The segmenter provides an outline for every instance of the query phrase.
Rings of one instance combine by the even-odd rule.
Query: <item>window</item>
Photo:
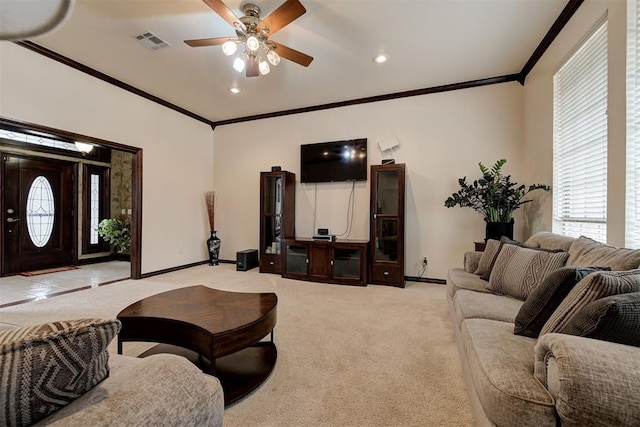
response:
[[[607,24],[605,20],[568,60],[554,76],[554,112],[553,161],[554,181],[553,190],[553,232],[575,237],[585,235],[602,242],[607,241]]]
[[[101,220],[109,217],[110,207],[110,179],[109,168],[93,165],[85,164],[83,168],[83,212],[82,231],[83,253],[92,253],[108,251],[110,246],[97,234],[97,226]]]
[[[26,216],[28,233],[31,240],[36,247],[41,248],[45,246],[51,237],[54,225],[55,217],[55,206],[53,190],[49,181],[43,176],[37,176],[33,182],[29,190],[27,198]]]
[[[640,248],[640,78],[639,74],[640,68],[640,27],[640,7],[638,0],[629,0],[627,4],[628,21],[627,42],[627,138],[626,167],[626,195],[625,246],[631,248]]]

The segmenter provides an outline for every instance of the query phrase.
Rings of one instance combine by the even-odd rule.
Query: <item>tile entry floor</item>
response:
[[[77,269],[28,277],[19,275],[4,277],[0,277],[0,308],[50,297],[58,294],[71,292],[82,288],[93,287],[125,279],[130,277],[130,263],[126,261],[110,261],[102,263],[82,265]]]

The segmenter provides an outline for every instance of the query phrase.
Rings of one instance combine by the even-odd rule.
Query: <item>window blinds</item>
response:
[[[639,74],[640,48],[639,33],[640,9],[638,0],[627,1],[628,10],[627,43],[627,113],[626,194],[625,247],[640,248],[640,122],[640,78]]]
[[[554,76],[554,114],[553,169],[554,173],[553,186],[553,232],[575,237],[584,235],[606,243],[607,211],[607,25],[605,21],[593,34],[573,55]]]

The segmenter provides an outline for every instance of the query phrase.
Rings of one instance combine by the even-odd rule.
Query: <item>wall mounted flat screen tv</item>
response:
[[[367,138],[301,145],[301,183],[307,183],[353,181],[367,181]]]

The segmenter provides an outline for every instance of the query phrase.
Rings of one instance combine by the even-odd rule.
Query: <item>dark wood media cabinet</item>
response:
[[[282,277],[327,283],[367,286],[367,251],[369,242],[362,240],[338,240],[333,242],[309,239],[284,240]]]

